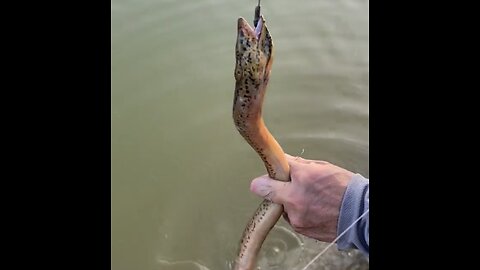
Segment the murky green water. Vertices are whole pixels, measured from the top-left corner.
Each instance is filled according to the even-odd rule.
[[[182,0],[112,0],[112,98],[112,172],[111,261],[113,270],[182,269],[227,269],[234,256],[244,226],[261,200],[248,191],[251,179],[266,172],[258,156],[243,140],[234,127],[231,115],[234,85],[234,49],[237,17],[242,16],[252,21],[256,1]],[[368,108],[368,0],[306,0],[300,1],[262,0],[262,10],[275,43],[276,53],[264,108],[264,119],[270,130],[288,153],[314,159],[324,159],[369,177]],[[261,269],[300,269],[326,245],[299,236],[282,220],[267,239],[260,262]],[[356,253],[344,253],[332,248],[311,269],[367,269],[369,264]]]

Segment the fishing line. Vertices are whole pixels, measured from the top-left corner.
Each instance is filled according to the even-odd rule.
[[[333,245],[335,244],[338,239],[342,236],[349,230],[359,221],[369,212],[369,209],[368,209],[358,218],[346,229],[336,238],[314,258],[301,270],[305,270],[315,261],[324,253]]]
[[[256,27],[258,23],[260,16],[260,0],[258,0],[258,4],[256,8],[255,9],[254,22],[253,20],[254,26],[255,27]]]

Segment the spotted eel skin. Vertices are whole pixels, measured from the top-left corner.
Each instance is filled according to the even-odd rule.
[[[239,18],[236,45],[236,63],[234,75],[236,81],[233,106],[233,120],[238,131],[249,144],[258,154],[265,166],[270,177],[281,181],[290,181],[289,166],[281,147],[266,127],[262,117],[262,105],[270,75],[273,58],[273,43],[262,14],[256,27],[254,30],[244,18]],[[233,270],[249,270],[254,269],[258,253],[267,235],[283,213],[283,206],[264,200],[260,205],[244,230],[234,263]]]

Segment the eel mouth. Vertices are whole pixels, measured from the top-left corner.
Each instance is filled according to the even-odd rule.
[[[258,41],[262,33],[262,31],[266,31],[266,26],[264,29],[263,24],[264,26],[265,22],[263,15],[260,15],[260,19],[259,19],[256,27],[254,28],[248,24],[248,22],[242,17],[241,16],[238,20],[238,31],[242,31],[242,30],[250,35],[255,37]]]
[[[236,63],[235,76],[236,80],[240,80],[246,72],[250,74],[249,76],[260,81],[267,85],[273,60],[274,48],[272,38],[267,27],[263,15],[260,15],[257,25],[254,29],[245,19],[241,17],[238,20],[237,39],[235,51],[236,59]]]
[[[267,68],[271,65],[271,61],[273,53],[273,44],[271,36],[265,22],[263,15],[260,15],[257,25],[254,29],[245,19],[241,17],[238,20],[238,27],[237,46],[239,41],[243,45],[237,50],[244,51],[249,47],[263,54],[266,59],[267,63]]]

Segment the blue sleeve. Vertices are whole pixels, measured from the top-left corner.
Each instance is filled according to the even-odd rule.
[[[338,223],[337,232],[337,236],[343,232],[366,211],[369,209],[369,180],[359,174],[355,174],[348,185],[342,201]],[[360,220],[341,237],[337,240],[337,248],[340,250],[357,249],[367,256],[369,255],[369,214],[367,214]]]

